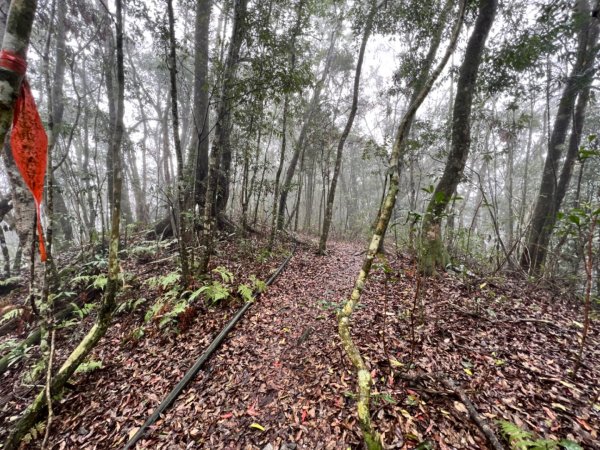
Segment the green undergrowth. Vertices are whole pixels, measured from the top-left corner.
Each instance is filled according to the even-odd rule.
[[[128,340],[136,341],[144,337],[149,329],[154,327],[166,333],[180,333],[189,328],[201,308],[213,308],[236,299],[246,302],[252,302],[256,293],[264,292],[267,283],[251,275],[245,283],[236,284],[233,273],[224,266],[219,266],[211,271],[211,276],[204,279],[195,279],[193,288],[186,288],[181,282],[181,273],[177,270],[161,275],[150,277],[142,283],[149,291],[145,297],[135,297],[121,302],[117,309],[118,314],[138,312],[143,314],[143,323],[130,333]],[[154,298],[153,302],[146,298]]]
[[[551,439],[540,438],[533,433],[525,430],[513,423],[508,421],[499,421],[498,423],[501,429],[503,435],[509,443],[511,450],[557,450],[561,449],[570,450],[584,450],[579,444],[571,440],[565,439],[558,441]]]

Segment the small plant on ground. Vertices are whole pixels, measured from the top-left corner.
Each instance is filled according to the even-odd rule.
[[[549,439],[538,438],[532,433],[523,429],[511,422],[502,420],[498,422],[501,428],[502,433],[509,443],[511,449],[516,450],[556,450],[560,449],[571,450],[584,450],[580,445],[573,441],[564,439],[560,441]]]
[[[119,314],[125,312],[132,312],[136,311],[139,307],[147,301],[146,298],[134,298],[123,302],[117,307],[116,314]]]
[[[233,274],[224,267],[220,266],[212,270],[212,272],[219,275],[222,281],[213,280],[212,283],[201,287],[192,293],[188,299],[189,303],[193,301],[201,295],[204,296],[210,306],[214,306],[221,301],[229,298],[231,294],[232,284],[234,280]]]

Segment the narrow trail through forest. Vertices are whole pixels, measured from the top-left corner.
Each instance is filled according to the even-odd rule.
[[[316,257],[312,249],[298,249],[284,273],[248,312],[186,390],[139,444],[138,448],[253,448],[288,443],[288,448],[322,448],[324,435],[332,437],[326,448],[344,448],[360,442],[353,423],[343,421],[348,412],[339,408],[345,403],[343,392],[353,391],[351,374],[346,375],[348,384],[341,385],[336,367],[343,357],[337,342],[337,325],[335,319],[335,306],[349,290],[361,262],[361,246],[338,242],[325,258]],[[123,389],[119,396],[121,403],[108,415],[115,425],[110,427],[96,421],[99,415],[106,416],[106,404],[93,386],[77,394],[62,413],[71,417],[58,427],[54,437],[59,447],[69,448],[75,442],[85,447],[93,442],[100,448],[114,448],[125,443],[129,429],[141,424],[187,369],[186,365],[202,352],[218,329],[211,334],[197,335],[192,328],[187,333],[181,351],[188,355],[174,355],[171,347],[163,354],[160,347],[148,358],[121,359],[115,346],[101,345],[97,357],[122,366],[111,372],[119,378],[110,377],[108,395],[115,395],[115,389]],[[107,381],[100,371],[96,383],[99,390]],[[143,383],[130,384],[127,380],[139,378],[141,372]],[[79,424],[75,437],[70,431],[71,424]],[[63,433],[71,434],[65,441],[60,438]]]
[[[447,274],[422,280],[421,296],[414,301],[418,275],[410,258],[387,254],[387,271],[379,256],[354,319],[353,334],[367,361],[374,381],[371,413],[388,449],[409,449],[428,442],[429,448],[488,449],[486,438],[468,415],[464,404],[436,380],[409,381],[415,373],[440,374],[462,388],[484,419],[498,432],[499,419],[533,430],[538,437],[575,440],[585,448],[598,448],[600,353],[597,324],[593,324],[583,365],[576,380],[565,378],[577,349],[580,315],[579,307],[523,281],[483,279]],[[355,375],[338,342],[336,313],[343,299],[349,293],[363,257],[364,247],[358,243],[333,242],[326,257],[315,255],[316,245],[300,245],[285,271],[252,307],[177,400],[138,443],[140,449],[177,449],[182,448],[283,450],[302,449],[359,449],[362,445],[355,414]],[[52,449],[120,449],[182,377],[240,305],[226,304],[200,314],[184,332],[168,335],[158,329],[131,346],[127,340],[141,319],[132,314],[118,316],[111,330],[93,353],[93,359],[103,361],[103,368],[76,377],[74,391],[68,392],[55,408],[56,418],[51,437]],[[247,272],[274,270],[282,261],[269,262],[242,268]]]

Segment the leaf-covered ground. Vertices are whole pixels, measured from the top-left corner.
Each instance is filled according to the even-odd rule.
[[[433,378],[407,382],[411,375],[431,373],[449,379],[462,388],[478,410],[500,436],[498,420],[506,420],[549,440],[571,439],[587,449],[599,448],[600,410],[600,344],[597,324],[592,325],[582,366],[576,379],[569,378],[581,333],[582,307],[527,283],[498,278],[483,280],[467,275],[449,274],[419,281],[410,259],[388,255],[388,262],[379,259],[354,319],[353,334],[370,366],[374,382],[372,416],[388,448],[487,448],[486,439],[468,416],[464,405]],[[158,449],[196,448],[217,449],[361,449],[355,414],[354,373],[341,349],[337,335],[336,310],[350,290],[363,256],[360,244],[331,243],[329,255],[319,258],[312,246],[300,245],[286,270],[252,308],[177,401],[140,442],[137,448]],[[127,339],[142,320],[143,312],[118,316],[113,327],[92,357],[103,362],[103,368],[75,378],[75,386],[57,405],[51,440],[52,448],[121,448],[186,371],[237,308],[239,303],[200,312],[186,331],[177,335],[151,330],[139,342]],[[241,280],[253,272],[265,278],[284,256],[261,259],[261,265],[250,262],[259,254],[258,243],[250,240],[251,250],[224,249],[218,262],[227,265]],[[31,396],[17,387],[17,368],[2,376],[0,396],[8,401],[0,410],[0,438],[4,436],[11,420]],[[61,350],[63,357],[70,345],[65,336]],[[146,267],[128,267],[133,272],[147,271]]]

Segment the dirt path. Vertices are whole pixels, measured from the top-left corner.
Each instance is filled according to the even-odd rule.
[[[348,293],[361,261],[357,245],[335,244],[327,257],[317,259],[312,250],[299,249],[285,272],[252,309],[175,406],[158,425],[152,438],[142,443],[143,448],[190,448],[231,449],[284,448],[328,449],[345,449],[359,441],[350,417],[343,392],[353,390],[351,378],[347,378],[348,385],[342,383],[338,370],[342,356],[337,343],[337,331],[334,306]]]

